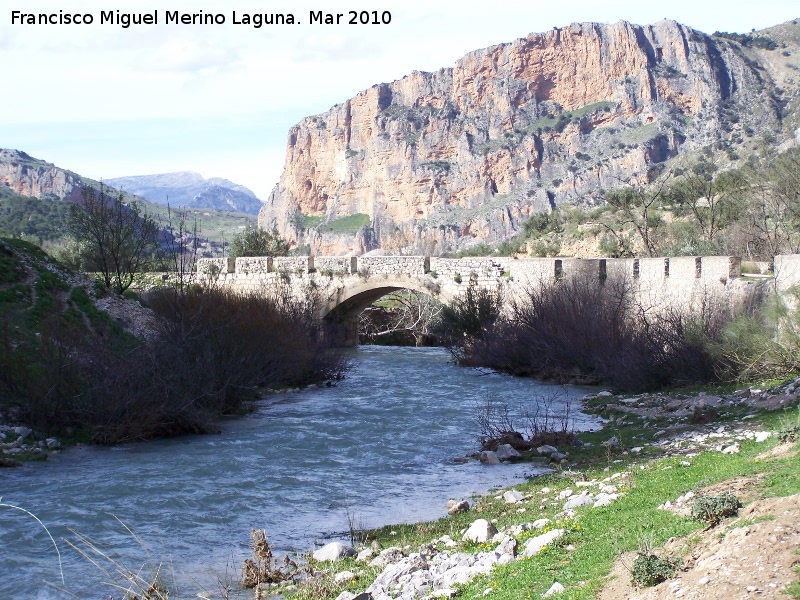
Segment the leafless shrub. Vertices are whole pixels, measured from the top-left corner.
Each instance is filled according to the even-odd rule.
[[[683,383],[718,380],[718,366],[708,341],[717,339],[739,311],[747,311],[748,307],[734,309],[718,298],[708,297],[693,309],[667,309],[647,306],[638,298],[632,283],[622,280],[607,281],[601,286],[595,279],[575,276],[531,286],[511,304],[509,318],[498,321],[462,347],[462,364],[487,366],[513,374],[574,383],[611,384],[620,389],[636,391]]]
[[[251,543],[253,550],[253,559],[245,559],[243,567],[242,588],[253,588],[262,583],[279,583],[291,579],[299,573],[300,569],[297,564],[286,555],[281,566],[275,558],[274,558],[264,530],[253,530],[251,536]]]

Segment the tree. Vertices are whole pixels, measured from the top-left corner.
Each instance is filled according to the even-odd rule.
[[[153,218],[142,211],[136,201],[125,205],[123,192],[113,197],[108,195],[108,188],[101,184],[100,189],[85,187],[82,191],[82,200],[72,206],[69,222],[69,231],[78,243],[85,269],[101,273],[105,287],[122,294],[132,284],[135,274],[141,271],[157,244],[157,238],[160,228]]]
[[[426,294],[409,289],[405,289],[386,296],[362,312],[359,317],[359,333],[374,341],[383,337],[404,334],[413,336],[415,345],[422,346],[427,338],[433,337],[433,333],[443,308],[442,304]]]
[[[290,246],[289,242],[281,238],[277,230],[273,228],[270,232],[260,227],[254,227],[247,225],[244,231],[238,234],[231,240],[230,247],[230,257],[270,256],[284,256],[288,254]]]
[[[702,160],[693,166],[678,182],[672,189],[670,195],[676,205],[689,211],[693,216],[701,234],[708,243],[713,243],[717,235],[730,223],[737,220],[742,210],[742,193],[746,188],[747,183],[741,171],[731,171],[717,172],[717,167],[713,162]]]
[[[671,177],[671,171],[659,176],[650,186],[632,185],[611,191],[606,196],[606,201],[615,211],[612,224],[599,222],[612,237],[607,239],[606,246],[609,250],[615,244],[619,251],[611,253],[618,256],[634,256],[630,235],[625,234],[624,228],[630,225],[635,229],[648,256],[652,257],[657,255],[657,246],[653,235],[660,222],[660,216],[658,210],[665,197],[668,182]]]

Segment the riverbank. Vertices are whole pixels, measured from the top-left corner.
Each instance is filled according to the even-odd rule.
[[[800,487],[798,378],[770,388],[716,389],[686,393],[614,396],[606,392],[585,399],[586,408],[607,419],[602,431],[577,434],[582,445],[558,448],[554,463],[552,449],[531,450],[525,458],[550,462],[555,471],[506,491],[468,499],[471,508],[436,521],[354,532],[359,554],[336,562],[308,561],[313,575],[301,583],[263,585],[256,598],[278,593],[299,599],[382,600],[389,598],[496,598],[500,600],[539,598],[549,594],[565,598],[629,598],[696,597],[724,599],[746,597],[800,597],[800,577],[795,569],[800,559]],[[723,497],[743,504],[737,515],[710,522],[691,518],[705,500],[721,505]],[[631,578],[663,573],[665,581],[648,588],[633,586]],[[483,537],[475,537],[475,529],[483,528]],[[639,555],[656,559],[637,561]]]

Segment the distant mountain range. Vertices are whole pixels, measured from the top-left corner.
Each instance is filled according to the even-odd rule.
[[[245,187],[222,178],[205,179],[198,173],[185,171],[172,173],[114,178],[105,181],[108,185],[131,194],[139,196],[158,204],[196,209],[209,208],[224,211],[233,211],[257,215],[263,204],[252,191]]]
[[[142,196],[134,186],[126,186],[125,202],[138,202],[143,210],[165,226],[180,217],[175,213],[170,214],[166,206],[167,196],[172,207],[182,206],[182,216],[191,230],[197,229],[201,256],[217,256],[223,253],[226,241],[256,222],[256,214],[261,203],[250,190],[223,179],[205,179],[194,173],[175,173],[141,177],[121,178],[105,182],[109,194],[116,195],[119,182],[142,180],[155,181],[150,186],[142,186],[153,201]],[[80,201],[86,189],[99,189],[101,183],[27,154],[20,150],[0,148],[0,236],[22,237],[39,243],[57,243],[64,237],[70,203]],[[251,208],[246,212],[240,198],[246,198]],[[221,202],[223,210],[213,208],[215,202]],[[190,194],[186,191],[193,187],[196,191]]]

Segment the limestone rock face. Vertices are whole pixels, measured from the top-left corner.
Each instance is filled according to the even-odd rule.
[[[667,19],[653,25],[577,23],[469,53],[452,66],[433,73],[415,72],[395,82],[376,85],[322,114],[305,118],[289,131],[284,173],[258,216],[262,227],[277,226],[281,234],[320,255],[362,253],[380,248],[392,253],[439,254],[481,242],[496,243],[515,234],[532,214],[563,204],[598,204],[604,191],[626,179],[643,180],[652,167],[682,153],[737,138],[743,129],[754,134],[781,129],[781,117],[771,76],[738,43],[704,34]]]
[[[76,201],[80,199],[82,186],[80,178],[77,174],[59,168],[54,165],[34,158],[21,151],[10,149],[0,149],[0,184],[23,196],[34,197],[52,196],[62,200]]]

